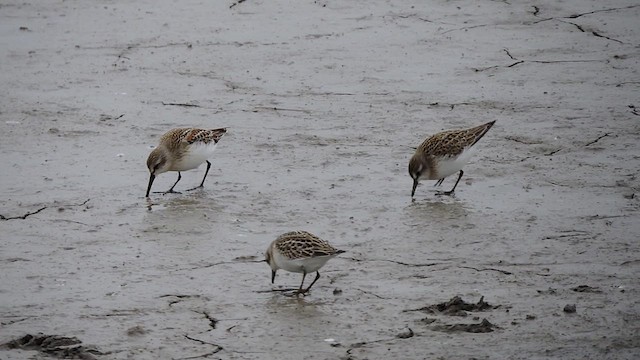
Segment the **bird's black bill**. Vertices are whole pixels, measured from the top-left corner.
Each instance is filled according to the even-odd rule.
[[[155,178],[155,175],[151,174],[150,177],[146,194],[147,199],[149,197],[150,189],[151,191],[152,184]]]
[[[274,283],[276,275],[276,271],[274,270],[272,270],[272,277],[271,281],[272,279],[272,284]]]
[[[418,184],[418,180],[416,179],[413,180],[413,185],[412,190],[411,197],[414,197],[415,191]]]

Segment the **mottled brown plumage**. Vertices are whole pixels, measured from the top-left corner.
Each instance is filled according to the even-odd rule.
[[[420,145],[416,151],[428,156],[439,157],[457,157],[466,149],[476,144],[486,133],[493,125],[496,122],[494,121],[468,129],[458,130],[451,130],[438,133],[428,138]]]
[[[278,251],[286,257],[290,259],[297,259],[318,256],[327,256],[335,254],[338,250],[332,246],[326,241],[306,231],[293,231],[280,235],[275,241],[275,246]]]
[[[213,129],[209,130],[205,129],[189,128],[177,128],[169,131],[163,135],[160,139],[159,145],[151,152],[147,160],[147,164],[150,174],[150,178],[146,195],[148,198],[152,184],[156,176],[167,171],[178,171],[178,179],[174,184],[166,193],[174,192],[173,189],[180,180],[181,176],[180,172],[196,168],[201,164],[207,162],[207,169],[201,183],[197,188],[203,186],[205,180],[211,165],[208,159],[212,154],[215,147],[218,142],[226,132],[226,128]]]
[[[462,169],[469,159],[471,154],[470,150],[486,133],[494,125],[495,121],[493,121],[482,125],[467,129],[455,130],[451,130],[438,133],[426,139],[417,149],[409,163],[409,172],[414,181],[411,196],[413,197],[418,183],[420,179],[438,180],[437,185],[441,184],[445,177],[459,171],[459,176],[452,190],[439,194],[451,195],[454,191],[463,173]]]
[[[306,231],[293,231],[282,234],[270,244],[265,254],[265,261],[269,264],[272,269],[272,283],[275,280],[276,270],[281,269],[292,272],[303,273],[303,278],[297,293],[302,294],[308,292],[313,285],[318,279],[320,275],[318,270],[330,259],[345,251],[335,248],[326,241]],[[302,290],[306,274],[315,271],[317,272],[316,278],[307,289]]]

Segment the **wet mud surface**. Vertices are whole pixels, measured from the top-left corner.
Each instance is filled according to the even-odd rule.
[[[0,3],[0,150],[2,154],[0,225],[0,343],[1,359],[71,358],[124,359],[446,359],[561,358],[636,359],[640,354],[639,275],[640,271],[639,88],[640,5],[633,1],[461,2],[308,1],[128,2],[117,1],[9,2]],[[188,126],[229,129],[219,143],[203,190],[143,198],[148,179],[145,158],[166,129]],[[421,182],[413,202],[407,165],[415,147],[429,135],[442,130],[472,126],[498,120],[482,140],[453,197],[435,196],[434,182]],[[306,229],[346,251],[321,269],[321,277],[306,297],[287,297],[280,290],[298,287],[301,276],[282,272],[271,287],[269,266],[260,261],[269,243],[282,232]],[[183,173],[177,192],[199,185],[203,168]],[[170,172],[155,179],[154,190],[167,190],[177,177]],[[74,339],[67,345],[45,339]],[[441,186],[448,190],[455,180],[451,177]],[[408,310],[434,306],[433,312]]]

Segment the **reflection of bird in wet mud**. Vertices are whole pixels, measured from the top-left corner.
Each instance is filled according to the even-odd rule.
[[[150,174],[146,197],[148,197],[154,180],[157,175],[169,171],[178,171],[178,179],[169,190],[163,193],[174,193],[174,188],[181,178],[180,172],[197,168],[200,164],[207,162],[207,169],[200,185],[192,190],[203,186],[205,180],[212,163],[208,161],[216,147],[217,143],[226,132],[225,128],[208,130],[192,128],[177,128],[169,131],[162,136],[159,144],[150,154],[147,160],[147,164]]]
[[[308,232],[304,231],[293,231],[281,235],[270,244],[265,254],[265,260],[270,266],[272,270],[272,283],[274,282],[277,270],[282,269],[290,272],[303,273],[301,285],[295,294],[306,294],[320,277],[319,269],[324,266],[326,262],[345,251],[336,249],[327,242]],[[303,286],[306,274],[316,271],[317,275],[308,288],[303,290]]]
[[[440,185],[446,177],[459,171],[459,176],[451,191],[439,192],[438,195],[449,195],[453,194],[456,187],[464,172],[462,169],[469,160],[473,152],[473,147],[487,132],[494,125],[495,121],[493,121],[482,125],[467,129],[445,131],[436,134],[426,139],[417,149],[409,163],[409,173],[413,180],[413,186],[411,196],[413,197],[419,181],[424,179],[431,180],[438,180],[436,186]]]

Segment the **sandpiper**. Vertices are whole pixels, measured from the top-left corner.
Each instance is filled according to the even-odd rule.
[[[459,171],[459,176],[454,186],[450,191],[438,192],[437,195],[452,195],[457,185],[464,173],[462,169],[469,160],[473,152],[473,147],[487,132],[494,125],[495,120],[482,125],[467,129],[445,131],[436,134],[426,139],[417,149],[410,161],[408,169],[410,175],[413,179],[413,186],[411,196],[413,197],[419,181],[424,179],[431,180],[438,180],[434,186],[441,185],[446,177]]]
[[[320,277],[319,269],[324,266],[326,262],[345,251],[336,249],[327,242],[308,232],[304,231],[293,231],[282,234],[270,244],[265,254],[265,260],[270,266],[272,270],[272,283],[274,283],[277,269],[282,269],[290,272],[303,273],[301,285],[295,294],[306,294]],[[315,278],[308,288],[303,290],[303,286],[306,275],[315,271],[317,274]]]
[[[211,165],[208,159],[212,156],[218,142],[226,132],[225,128],[208,130],[195,128],[177,128],[169,131],[162,136],[159,144],[150,154],[147,160],[147,164],[150,174],[146,197],[148,197],[154,180],[157,175],[169,171],[178,171],[178,178],[171,188],[163,193],[178,193],[173,190],[176,185],[181,179],[181,171],[191,170],[196,168],[203,163],[207,162],[207,169],[200,185],[187,191],[196,189],[203,186],[205,180]]]

